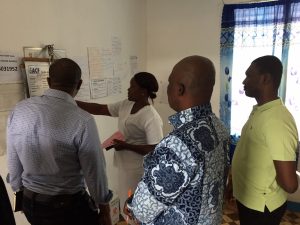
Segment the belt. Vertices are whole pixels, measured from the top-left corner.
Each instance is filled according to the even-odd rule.
[[[68,202],[74,200],[79,197],[85,195],[86,191],[84,190],[78,192],[74,194],[52,195],[47,195],[34,192],[24,187],[23,196],[29,199],[34,200],[38,202],[48,203],[53,202]]]

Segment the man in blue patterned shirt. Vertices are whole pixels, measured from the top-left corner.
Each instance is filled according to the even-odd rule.
[[[30,98],[18,103],[8,118],[7,137],[8,166],[10,174],[10,181],[13,191],[23,190],[23,210],[29,222],[33,225],[98,225],[100,219],[101,225],[111,225],[109,205],[108,203],[111,197],[111,193],[108,188],[104,156],[101,148],[96,124],[92,116],[78,107],[74,99],[82,83],[80,67],[73,61],[64,57],[50,65],[48,82],[50,89],[46,90],[44,95]],[[87,184],[92,200],[85,190]],[[101,208],[99,216],[97,207]]]
[[[177,112],[168,119],[175,129],[170,133],[156,146],[155,150],[144,158],[144,174],[132,198],[128,199],[128,203],[124,210],[137,224],[158,225],[220,225],[222,217],[223,194],[226,181],[229,162],[228,153],[229,134],[222,123],[212,111],[210,101],[215,81],[215,71],[213,63],[207,58],[199,56],[191,56],[183,59],[175,65],[169,79],[168,92],[169,106]]]

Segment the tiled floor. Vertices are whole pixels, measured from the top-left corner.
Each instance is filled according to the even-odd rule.
[[[240,224],[238,219],[237,210],[235,205],[235,201],[230,201],[230,204],[226,204],[224,209],[222,225],[238,225]],[[284,216],[280,225],[300,225],[300,212],[295,212],[287,211]]]
[[[222,224],[220,225],[238,225],[240,224],[239,221],[236,207],[235,202],[234,200],[229,203],[230,204],[225,204],[225,207],[223,213],[223,217]],[[300,225],[300,212],[295,212],[287,211],[284,216],[280,225]],[[122,222],[117,223],[117,225],[126,225],[126,222],[122,221]]]

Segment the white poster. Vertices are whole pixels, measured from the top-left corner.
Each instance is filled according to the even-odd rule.
[[[4,156],[2,155],[6,154],[6,129],[7,121],[9,113],[8,111],[6,112],[0,112],[0,156]]]
[[[121,94],[122,90],[121,79],[118,77],[115,78],[107,79],[107,94],[108,96],[113,95]]]
[[[168,83],[164,81],[160,81],[159,84],[159,102],[163,104],[168,104],[167,88],[168,84]]]
[[[125,71],[127,70],[125,69],[128,63],[124,62],[122,58],[122,42],[120,38],[115,36],[113,36],[111,42],[112,40],[112,48],[113,66],[113,77],[118,77],[122,79],[124,79],[126,76],[127,75]]]
[[[103,77],[108,78],[113,76],[113,58],[111,49],[107,48],[102,48],[100,54],[101,52],[101,65],[102,69]]]
[[[94,47],[89,47],[88,50],[88,58],[89,70],[90,78],[91,80],[96,79],[103,79],[102,74],[101,57],[100,52],[100,48]]]
[[[24,84],[22,83],[0,83],[0,112],[5,111],[10,111],[17,103],[25,98],[24,88]]]
[[[49,87],[47,82],[47,78],[49,75],[49,63],[47,62],[41,62],[25,61],[25,68],[27,77],[27,81],[29,92],[30,97],[35,96],[39,96],[43,95],[44,91],[48,89]]]
[[[83,57],[79,56],[77,57],[72,57],[73,60],[78,64],[81,69],[81,73],[82,84],[75,98],[76,100],[80,100],[85,101],[90,99],[91,97],[91,93],[89,76],[89,72],[88,61],[87,57]]]
[[[133,76],[138,72],[138,57],[136,56],[130,56],[130,75]]]
[[[18,82],[22,81],[22,78],[19,65],[20,65],[20,58],[15,55],[11,53],[1,53],[0,51],[0,83],[11,83]]]
[[[94,79],[90,81],[91,89],[91,98],[93,99],[106,97],[107,95],[107,80],[105,79]]]

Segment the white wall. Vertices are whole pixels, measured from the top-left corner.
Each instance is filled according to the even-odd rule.
[[[209,58],[214,62],[216,70],[216,83],[212,98],[212,106],[215,113],[219,116],[219,107],[220,83],[218,78],[220,67],[220,36],[221,16],[223,4],[221,0],[213,0],[207,1],[191,0],[187,1],[177,0],[149,0],[147,3],[147,69],[159,77],[160,80],[167,82],[168,77],[174,65],[183,58],[190,55],[201,55]],[[157,107],[164,120],[164,132],[166,133],[170,128],[166,122],[168,116],[174,113],[166,104],[156,104]]]
[[[68,57],[81,56],[87,56],[87,47],[111,47],[111,36],[119,37],[122,43],[122,57],[125,63],[128,61],[130,55],[138,55],[139,70],[145,70],[146,62],[146,0],[45,0],[41,1],[29,0],[24,1],[18,0],[11,0],[9,1],[1,1],[0,14],[1,39],[0,46],[0,52],[13,52],[22,58],[24,46],[41,47],[48,44],[53,44],[56,49],[65,49]],[[117,120],[113,118],[109,118],[97,115],[96,120],[98,126],[101,140],[105,139],[117,129]],[[115,96],[94,100],[98,102],[107,103],[123,99],[127,96],[127,90],[130,78],[128,64],[124,69],[127,73],[123,80],[123,93]],[[116,171],[112,165],[112,152],[105,152],[107,163],[107,168],[110,188],[116,190]],[[4,179],[7,173],[6,156],[0,157],[0,173]],[[15,213],[17,224],[24,225],[28,224],[23,215]],[[11,199],[12,197],[11,187],[7,186]]]

